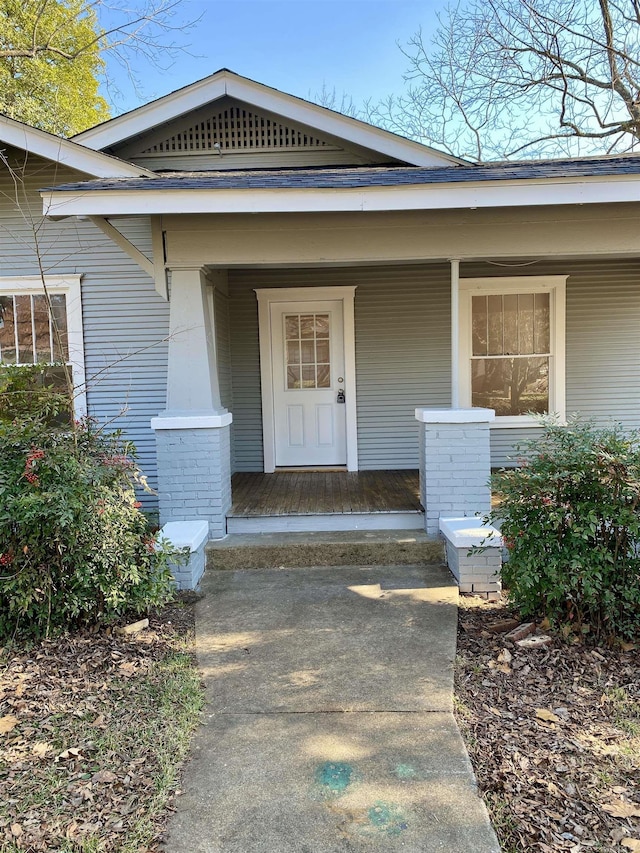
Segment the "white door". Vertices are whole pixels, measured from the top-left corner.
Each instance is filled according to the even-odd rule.
[[[275,463],[277,467],[346,465],[347,460],[345,388],[343,300],[323,300],[296,302],[270,303],[270,322],[275,438]]]

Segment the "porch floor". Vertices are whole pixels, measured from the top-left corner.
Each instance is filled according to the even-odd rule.
[[[227,517],[253,517],[348,514],[405,513],[423,512],[419,497],[419,472],[415,470],[383,470],[354,472],[332,471],[257,473],[236,473],[232,479],[232,507]]]

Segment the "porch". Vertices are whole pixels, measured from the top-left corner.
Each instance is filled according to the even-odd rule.
[[[419,471],[415,470],[385,470],[352,472],[315,470],[317,471],[278,471],[274,473],[235,473],[232,478],[232,506],[227,515],[227,533],[258,533],[263,532],[365,530],[407,530],[424,528],[424,511],[420,501]]]

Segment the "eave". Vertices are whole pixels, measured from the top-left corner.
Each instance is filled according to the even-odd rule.
[[[401,187],[375,186],[363,188],[320,189],[316,188],[236,189],[154,189],[151,181],[146,189],[46,190],[42,192],[44,212],[51,217],[78,215],[112,216],[145,214],[262,213],[358,212],[516,207],[640,202],[640,175],[623,175],[570,178],[405,185]]]
[[[114,156],[91,150],[75,142],[63,139],[47,132],[19,122],[6,116],[0,115],[0,142],[92,176],[102,178],[137,177],[142,176],[153,177],[154,173],[142,167],[124,161]]]

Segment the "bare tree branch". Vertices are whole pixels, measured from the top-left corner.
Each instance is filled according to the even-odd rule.
[[[640,143],[640,0],[460,0],[439,17],[439,27],[429,41],[419,29],[403,50],[409,64],[405,79],[409,86],[404,94],[370,108],[369,115],[384,126],[436,144],[459,156],[473,156],[478,160],[507,157],[527,151],[534,156],[634,150]]]

